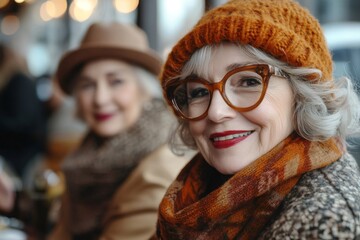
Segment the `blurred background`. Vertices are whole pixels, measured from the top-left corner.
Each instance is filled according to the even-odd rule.
[[[151,47],[165,55],[166,50],[197,21],[203,12],[226,1],[227,0],[179,0],[175,1],[167,0],[57,0],[0,0],[0,41],[8,43],[20,53],[26,59],[29,66],[30,73],[36,77],[52,73],[56,67],[59,59],[63,52],[77,45],[86,28],[94,21],[112,21],[131,22],[137,24],[147,32],[150,41]],[[336,49],[350,47],[358,49],[360,32],[358,26],[360,19],[360,1],[356,0],[297,0],[303,5],[309,9],[319,20],[328,32],[330,45]],[[336,52],[335,57],[340,59],[349,54]],[[352,75],[358,73],[359,69],[350,69]],[[359,57],[349,56],[359,63]],[[339,22],[346,25],[338,27]],[[46,93],[41,95],[46,98]]]
[[[33,84],[33,92],[38,101],[37,111],[31,106],[22,111],[28,110],[29,114],[36,113],[36,146],[28,156],[21,169],[12,166],[0,167],[0,173],[6,170],[14,180],[18,193],[25,194],[24,198],[19,198],[18,208],[7,214],[0,215],[0,230],[5,225],[24,230],[23,222],[30,223],[35,232],[45,234],[56,220],[57,208],[56,201],[63,191],[63,180],[60,169],[60,165],[65,156],[75,148],[85,130],[84,126],[75,116],[74,106],[71,98],[64,96],[52,82],[53,75],[60,58],[64,52],[78,46],[79,42],[89,25],[94,22],[107,22],[116,21],[137,24],[147,33],[151,47],[165,59],[167,53],[174,43],[192,27],[204,12],[227,1],[224,0],[38,0],[0,0],[0,43],[10,48],[17,56],[16,61],[24,65],[26,74]],[[347,75],[354,80],[360,93],[360,0],[298,0],[298,2],[309,9],[319,20],[323,28],[335,62],[334,71],[335,76]],[[1,108],[6,107],[26,93],[13,93],[7,101],[0,97],[0,130],[14,124],[7,122]],[[6,165],[6,157],[2,156],[1,149],[6,135],[0,133],[0,166]],[[1,216],[17,216],[25,209],[20,223]],[[360,148],[350,149],[360,163]],[[23,115],[22,120],[29,124],[31,116]],[[0,67],[0,94],[2,73]],[[29,140],[34,146],[35,140]],[[24,151],[18,148],[18,152]]]

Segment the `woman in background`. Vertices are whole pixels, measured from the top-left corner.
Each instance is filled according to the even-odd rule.
[[[63,91],[75,98],[78,116],[88,125],[89,130],[79,148],[65,160],[62,167],[66,182],[66,188],[62,203],[61,217],[49,238],[62,240],[71,239],[128,239],[148,239],[155,231],[158,205],[168,186],[186,162],[185,157],[174,156],[167,146],[169,129],[176,123],[165,107],[156,77],[160,70],[161,62],[158,56],[149,48],[145,33],[135,26],[116,23],[106,24],[94,23],[87,31],[79,48],[64,55],[59,64],[56,76]]]

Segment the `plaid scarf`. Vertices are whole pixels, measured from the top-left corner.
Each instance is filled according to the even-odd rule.
[[[293,133],[270,151],[234,175],[226,177],[215,170],[204,161],[203,157],[199,154],[185,167],[169,188],[160,205],[156,239],[240,239],[255,239],[265,227],[285,197],[296,184],[304,173],[327,166],[341,157],[342,153],[341,146],[334,138],[323,142],[308,141]]]

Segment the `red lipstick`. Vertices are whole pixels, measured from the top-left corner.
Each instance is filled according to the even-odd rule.
[[[254,132],[255,131],[226,131],[224,132],[214,133],[210,135],[210,140],[215,148],[222,149],[231,147],[244,140]]]
[[[98,121],[105,121],[109,119],[114,115],[111,114],[95,114],[95,119]]]

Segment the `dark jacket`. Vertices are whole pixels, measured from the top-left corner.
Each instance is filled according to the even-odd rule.
[[[45,148],[46,124],[45,114],[43,106],[36,93],[36,88],[34,82],[27,76],[19,72],[12,76],[5,87],[0,92],[0,156],[2,156],[16,172],[21,177],[26,166],[37,154],[42,152]]]

